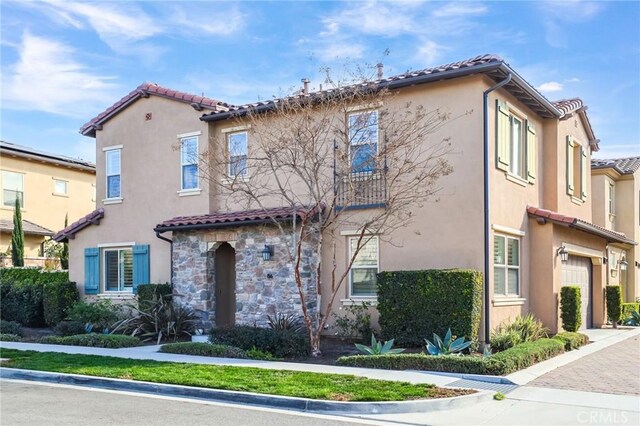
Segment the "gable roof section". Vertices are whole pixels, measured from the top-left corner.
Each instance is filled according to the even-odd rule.
[[[58,232],[53,235],[51,238],[57,242],[62,242],[67,241],[74,238],[76,233],[89,226],[93,224],[98,225],[100,221],[104,216],[104,209],[100,208],[90,213]]]
[[[611,168],[615,170],[621,174],[632,174],[640,169],[640,156],[638,157],[630,157],[614,159],[592,159],[591,164],[591,169],[602,169]]]
[[[550,221],[556,224],[573,228],[605,239],[610,242],[624,243],[634,245],[638,244],[634,241],[626,237],[625,234],[609,230],[600,226],[594,224],[574,217],[568,216],[549,210],[528,206],[527,209],[527,213],[531,216]]]
[[[101,113],[83,125],[80,129],[80,133],[85,136],[96,137],[96,130],[100,130],[103,124],[140,98],[146,98],[152,95],[189,104],[195,109],[199,111],[205,109],[213,110],[222,109],[227,109],[228,105],[221,101],[201,96],[191,94],[163,87],[151,82],[145,82]]]
[[[574,114],[578,114],[589,139],[589,143],[592,151],[599,151],[599,139],[596,138],[594,132],[587,114],[587,110],[588,108],[580,98],[571,98],[569,99],[564,99],[553,102],[553,105],[563,113],[561,120],[565,120],[571,118]]]
[[[23,219],[23,231],[25,235],[33,235],[50,236],[54,235],[54,232],[50,230],[35,223]],[[14,227],[12,219],[0,219],[0,231],[5,232],[13,232]]]
[[[461,61],[393,76],[376,80],[372,82],[362,83],[363,87],[370,86],[374,88],[386,88],[393,89],[477,74],[484,73],[496,82],[504,80],[507,75],[512,74],[512,80],[503,87],[543,118],[560,118],[564,114],[518,74],[498,55],[486,54]],[[201,121],[214,121],[223,120],[231,117],[244,115],[249,112],[263,112],[274,108],[277,104],[297,98],[307,98],[311,101],[330,96],[338,90],[347,90],[355,86],[348,86],[338,89],[332,89],[297,95],[296,97],[288,97],[236,106],[231,106],[226,110],[213,111],[202,116]]]
[[[4,141],[0,141],[0,153],[3,156],[12,156],[50,163],[55,165],[78,169],[90,172],[95,174],[96,171],[95,164],[79,159],[57,154],[50,153]]]

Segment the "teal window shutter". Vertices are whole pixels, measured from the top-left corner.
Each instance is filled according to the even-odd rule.
[[[85,294],[93,295],[99,293],[100,281],[100,267],[99,248],[85,248]]]
[[[133,293],[137,293],[137,287],[141,284],[150,284],[150,272],[149,249],[149,245],[135,245],[133,248]]]

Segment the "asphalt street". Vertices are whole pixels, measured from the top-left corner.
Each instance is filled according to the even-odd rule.
[[[112,391],[57,385],[1,380],[0,385],[0,425],[5,426],[22,425],[37,426],[60,425],[71,426],[118,425],[152,426],[159,425],[228,425],[239,426],[250,425],[299,426],[359,425],[366,424],[377,425],[386,424],[381,422],[353,420],[334,416],[326,416],[263,408],[135,394],[126,392]]]

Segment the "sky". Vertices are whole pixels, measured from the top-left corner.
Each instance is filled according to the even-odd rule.
[[[588,114],[601,148],[593,157],[610,158],[640,155],[640,1],[613,2],[559,1],[514,2],[366,1],[335,2],[161,1],[121,1],[99,2],[1,0],[0,5],[0,46],[1,50],[0,139],[94,162],[96,140],[79,135],[78,128],[146,80],[166,87],[240,104],[282,95],[299,86],[302,78],[310,78],[312,88],[323,82],[323,67],[340,70],[346,65],[384,63],[386,76],[466,59],[487,53],[497,54],[550,100],[579,97],[588,105]]]

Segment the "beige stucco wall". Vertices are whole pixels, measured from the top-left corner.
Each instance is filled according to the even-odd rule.
[[[195,110],[187,104],[153,96],[136,101],[126,109],[105,123],[102,130],[97,131],[96,141],[97,179],[97,207],[105,209],[105,216],[98,226],[90,226],[79,232],[70,243],[71,280],[84,284],[84,248],[105,244],[130,243],[150,245],[151,282],[170,282],[170,244],[157,238],[153,230],[158,223],[176,216],[208,213],[210,209],[208,185],[206,181],[200,180],[201,193],[181,197],[181,165],[178,134],[199,132],[199,149],[201,153],[206,150],[208,135],[207,126],[198,119],[204,112]],[[121,158],[121,203],[111,204],[103,202],[106,196],[105,165],[105,154],[102,148],[122,145]],[[151,120],[144,119],[147,113],[153,114]]]

